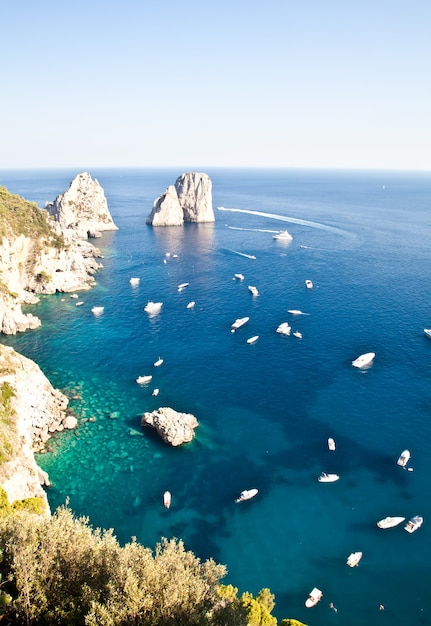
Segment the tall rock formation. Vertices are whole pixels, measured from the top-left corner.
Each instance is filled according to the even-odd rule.
[[[46,204],[45,208],[60,226],[63,235],[71,229],[77,236],[83,239],[100,236],[101,231],[117,230],[109,211],[104,192],[97,180],[92,178],[87,172],[82,172],[73,179],[68,190],[56,198],[54,202]]]
[[[185,222],[214,222],[215,220],[212,204],[212,183],[208,175],[203,173],[185,173],[176,179],[175,185],[170,185],[165,192],[154,201],[153,207],[151,212],[147,219],[147,223],[154,226],[172,226],[181,225]]]

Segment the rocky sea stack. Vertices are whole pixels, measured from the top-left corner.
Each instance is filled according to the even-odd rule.
[[[182,225],[186,222],[214,222],[215,220],[212,204],[212,183],[208,175],[203,173],[185,173],[176,179],[175,185],[170,185],[162,195],[157,198],[154,202],[152,210],[147,219],[147,223],[154,226],[175,226]]]
[[[154,427],[165,442],[175,447],[193,440],[194,436],[194,430],[199,424],[197,418],[191,414],[178,412],[169,407],[162,407],[152,412],[147,412],[142,416],[141,425]]]

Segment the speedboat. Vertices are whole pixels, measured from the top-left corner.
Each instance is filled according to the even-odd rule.
[[[247,343],[249,344],[253,344],[254,343],[258,340],[259,336],[254,336],[247,339]]]
[[[361,368],[365,367],[371,363],[375,357],[375,353],[374,352],[370,352],[360,355],[359,357],[352,361],[352,366],[359,368]]]
[[[286,322],[284,322],[278,326],[276,330],[277,333],[285,335],[290,335],[291,331],[291,326]]]
[[[243,490],[235,501],[237,503],[251,499],[257,495],[258,491],[258,489],[254,488],[253,489],[247,490]]]
[[[194,307],[195,305],[195,301],[192,301],[190,302],[186,305],[187,310],[188,309],[190,309]]]
[[[312,289],[313,288],[313,284],[311,280],[307,279],[308,280],[305,280],[306,287],[309,289]]]
[[[424,329],[424,334],[429,338],[431,338],[431,329]]]
[[[250,318],[248,317],[242,317],[244,318],[239,318],[235,320],[235,321],[231,326],[231,332],[234,332],[239,328],[248,322]]]
[[[139,376],[136,380],[137,383],[140,384],[145,384],[149,383],[152,379],[152,375],[146,375],[144,376]]]
[[[308,314],[303,312],[300,310],[288,310],[287,312],[293,315],[308,315]]]
[[[258,289],[254,286],[248,286],[249,291],[250,291],[253,296],[258,296],[259,294]]]
[[[347,564],[351,567],[357,566],[362,557],[362,552],[356,552],[350,554],[347,560]]]
[[[322,474],[318,477],[318,481],[321,482],[334,482],[338,480],[340,476],[334,473],[330,473],[322,472]]]
[[[104,312],[104,308],[103,306],[99,306],[99,307],[96,306],[91,309],[91,311],[92,313],[97,316],[102,314]]]
[[[156,367],[159,367],[164,361],[163,359],[159,357],[158,360],[155,361],[153,365]]]
[[[171,494],[169,491],[165,491],[163,496],[163,500],[164,506],[168,509],[170,508],[171,502]]]
[[[410,451],[406,449],[402,452],[397,461],[397,464],[403,467],[405,467],[410,459],[411,453],[410,455]]]
[[[309,595],[309,596],[305,602],[305,607],[310,608],[316,605],[321,599],[323,595],[323,592],[319,589],[315,587],[316,588],[313,588]]]
[[[155,388],[152,393],[152,396],[156,396],[154,397],[158,396],[160,390],[157,388]]]
[[[302,333],[299,331],[294,331],[293,334],[296,337],[302,339]]]
[[[140,278],[136,277],[132,277],[129,281],[129,283],[133,286],[137,286],[139,284],[140,280]]]
[[[155,302],[149,301],[145,307],[144,306],[144,311],[150,315],[155,315],[159,313],[162,307],[163,303],[159,302]]]
[[[327,442],[329,451],[330,450],[333,451],[336,449],[336,445],[334,439],[332,438],[328,438]]]
[[[292,240],[293,238],[287,230],[283,230],[285,231],[280,231],[274,235],[273,234],[273,239],[277,240],[281,240],[288,241]]]
[[[235,275],[234,273],[234,278],[240,280],[244,280],[244,275],[240,273],[236,273]]]
[[[184,289],[189,286],[189,283],[183,283],[179,285],[178,286],[178,292],[180,292]]]
[[[404,528],[407,532],[412,533],[416,531],[422,524],[424,519],[420,516],[413,516],[408,522],[404,527]]]
[[[406,517],[397,517],[389,516],[377,522],[377,526],[380,528],[384,529],[393,527],[398,525],[404,521]]]

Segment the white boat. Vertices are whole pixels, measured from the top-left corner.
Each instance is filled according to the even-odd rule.
[[[296,337],[302,339],[302,333],[299,331],[294,331],[293,334]]]
[[[244,275],[240,273],[236,273],[235,275],[234,273],[234,278],[240,280],[244,280]]]
[[[163,303],[159,302],[155,302],[149,301],[145,307],[144,306],[144,311],[150,315],[155,315],[159,313],[162,307]]]
[[[247,343],[249,344],[253,344],[254,343],[258,340],[259,336],[254,336],[247,339]]]
[[[397,461],[397,464],[403,467],[405,467],[410,459],[411,453],[410,455],[410,451],[406,449],[402,452]]]
[[[358,565],[362,557],[362,552],[356,552],[350,554],[347,560],[347,565],[351,566],[349,567],[354,567]]]
[[[129,281],[129,283],[133,286],[137,286],[140,282],[140,278],[136,277],[132,277]]]
[[[380,528],[385,529],[397,526],[405,520],[405,517],[404,517],[389,516],[377,522],[377,526]]]
[[[258,289],[254,286],[248,286],[249,291],[250,291],[253,296],[258,296],[259,294],[259,293]]]
[[[291,331],[291,327],[290,326],[287,322],[284,322],[278,326],[276,330],[277,333],[285,335],[290,335]]]
[[[313,288],[313,284],[311,280],[307,279],[308,280],[305,280],[306,287],[309,289],[312,289]]]
[[[163,500],[164,506],[168,509],[170,508],[171,502],[171,494],[169,491],[165,491],[163,495]]]
[[[300,310],[288,310],[287,312],[293,315],[308,315],[308,314],[303,312]]]
[[[328,448],[329,450],[334,451],[336,448],[335,440],[332,438],[328,438],[327,442]]]
[[[258,491],[258,489],[254,488],[253,489],[247,490],[243,490],[235,501],[237,503],[251,499],[257,495]]]
[[[424,334],[429,338],[431,338],[431,329],[424,329]]]
[[[70,298],[75,299],[79,298],[78,297],[78,294],[72,294],[71,293]]]
[[[152,396],[158,396],[160,390],[157,388],[155,388],[152,393]]]
[[[137,383],[140,384],[145,384],[149,383],[152,379],[152,376],[150,375],[147,375],[143,376],[139,376],[136,380]]]
[[[159,367],[164,361],[163,359],[159,357],[153,365],[155,366],[153,367]]]
[[[189,283],[183,283],[179,285],[178,286],[178,292],[180,292],[185,289],[185,288],[189,286]]]
[[[239,318],[235,320],[233,324],[231,326],[231,332],[234,332],[239,328],[248,322],[250,318],[248,317],[242,317],[244,318]]]
[[[293,239],[293,238],[287,230],[283,230],[285,231],[280,231],[274,235],[273,234],[273,239],[277,240],[290,241]]]
[[[322,472],[322,474],[318,477],[318,481],[321,482],[334,482],[338,480],[340,476],[334,473],[330,473]]]
[[[374,359],[375,358],[375,354],[374,352],[370,352],[361,355],[354,360],[352,362],[352,366],[353,366],[357,368],[363,368],[370,364]]]
[[[316,588],[313,588],[309,595],[309,596],[305,602],[305,607],[310,608],[316,605],[321,599],[323,595],[323,592],[319,589],[315,587]]]
[[[97,307],[96,306],[91,309],[91,311],[92,313],[97,316],[103,314],[104,310],[104,307],[101,306]]]
[[[81,306],[85,303],[82,301],[80,301],[76,303],[75,306]]]
[[[186,305],[187,310],[188,309],[194,308],[195,304],[195,301],[192,301],[190,302]]]
[[[404,528],[407,532],[412,533],[414,532],[421,526],[423,522],[423,518],[420,516],[413,516],[407,523],[404,527]]]

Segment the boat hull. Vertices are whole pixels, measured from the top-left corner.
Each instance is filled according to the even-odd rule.
[[[389,516],[385,518],[376,523],[379,528],[380,528],[384,529],[394,527],[405,521],[405,517],[395,517]]]

